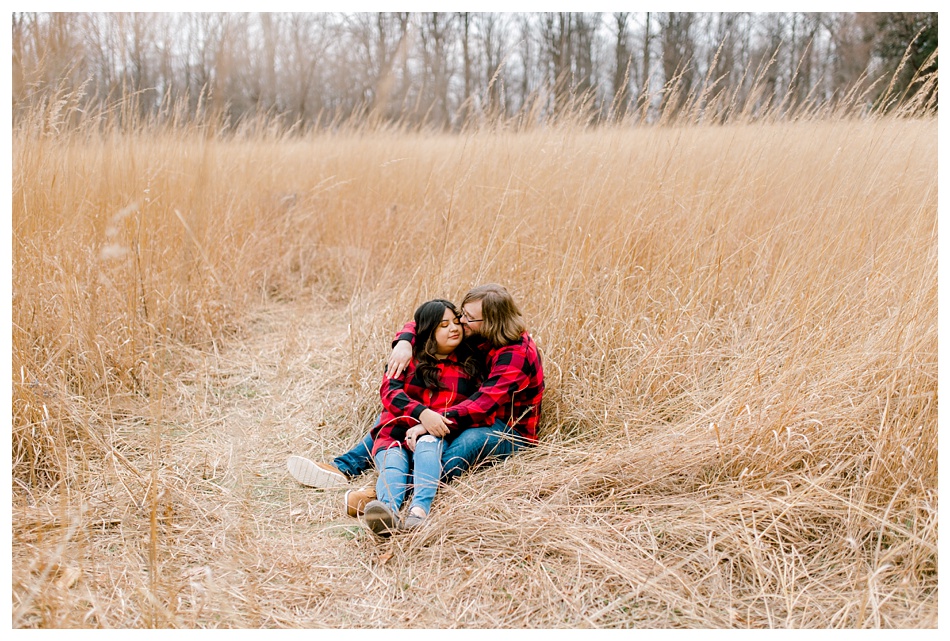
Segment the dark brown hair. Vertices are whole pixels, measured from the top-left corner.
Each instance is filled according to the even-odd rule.
[[[457,318],[461,314],[452,302],[444,299],[435,299],[426,302],[419,306],[413,315],[416,327],[416,338],[413,348],[413,357],[417,363],[417,369],[426,387],[435,390],[441,387],[438,369],[436,331],[444,317],[445,309],[450,309]],[[480,373],[476,360],[469,350],[457,351],[457,357],[464,372],[472,378],[478,378]]]

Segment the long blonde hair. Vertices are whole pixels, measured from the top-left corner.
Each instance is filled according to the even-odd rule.
[[[465,296],[462,302],[463,308],[468,302],[481,301],[481,314],[484,325],[480,333],[496,348],[505,346],[517,341],[526,330],[526,325],[522,315],[517,305],[506,288],[498,284],[486,284],[471,289]]]

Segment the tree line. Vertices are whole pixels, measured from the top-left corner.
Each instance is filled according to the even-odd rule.
[[[648,123],[685,114],[722,119],[729,114],[784,113],[843,105],[885,110],[912,99],[936,111],[937,13],[414,13],[19,13],[13,13],[13,117],[68,95],[79,112],[114,110],[119,119],[192,120],[213,112],[231,125],[263,113],[289,126],[330,126],[350,119],[452,130],[473,122],[551,119],[563,114],[580,115],[592,122],[634,118]]]

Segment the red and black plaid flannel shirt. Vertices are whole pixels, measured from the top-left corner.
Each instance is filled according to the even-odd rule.
[[[491,426],[496,418],[504,421],[532,444],[537,441],[537,425],[540,415],[544,385],[541,358],[535,343],[526,331],[516,342],[499,348],[493,348],[485,341],[481,340],[481,349],[486,350],[486,361],[487,377],[475,393],[464,400],[444,410],[436,410],[455,423],[449,429],[455,434],[467,428]],[[415,336],[415,324],[410,320],[397,335],[392,344],[402,340],[414,341]]]
[[[471,377],[463,370],[458,360],[458,350],[438,362],[441,389],[435,390],[427,388],[417,369],[417,364],[414,359],[400,377],[389,379],[384,376],[380,391],[381,400],[384,408],[379,423],[374,427],[373,434],[374,441],[373,454],[396,443],[403,443],[408,429],[420,423],[419,417],[426,408],[440,413],[469,397],[478,390],[479,380]]]

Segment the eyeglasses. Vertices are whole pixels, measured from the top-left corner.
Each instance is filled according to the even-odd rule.
[[[468,313],[468,312],[463,309],[461,314],[461,318],[466,321],[470,323],[476,322],[480,322],[484,319],[480,319],[472,318]]]

